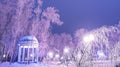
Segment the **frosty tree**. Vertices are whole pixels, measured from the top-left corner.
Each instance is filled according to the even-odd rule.
[[[62,63],[66,62],[64,61],[68,59],[68,56],[70,59],[71,55],[71,54],[73,50],[75,47],[73,43],[72,36],[69,34],[63,33],[59,35],[57,34],[51,34],[50,38],[49,39],[49,50],[54,50],[55,53],[59,53],[59,54],[61,58],[61,60],[59,57],[59,59],[61,62]],[[63,49],[66,47],[69,47],[70,51],[68,52],[71,52],[67,54],[67,57],[66,54],[64,51],[67,51]],[[65,58],[65,56],[66,56],[66,57]],[[63,58],[64,58],[64,59],[63,60]]]
[[[91,47],[90,49],[91,45],[92,42],[88,42],[91,40],[92,41],[90,33],[88,33],[88,31],[84,29],[80,29],[76,31],[74,37],[75,35],[74,44],[78,45],[76,47],[76,48],[73,53],[72,57],[74,62],[76,63],[77,67],[84,65],[86,65],[84,64],[88,61],[90,61],[91,55]],[[85,34],[86,34],[86,35],[85,36]]]
[[[115,26],[104,26],[97,29],[92,30],[86,33],[90,33],[94,35],[94,41],[91,43],[89,43],[90,46],[86,49],[84,45],[85,44],[82,40],[83,35],[85,35],[85,33],[83,30],[84,34],[82,35],[79,34],[77,38],[76,36],[76,38],[78,45],[75,51],[74,52],[73,57],[76,63],[77,62],[79,63],[77,63],[79,67],[81,64],[87,62],[85,61],[90,61],[90,59],[93,60],[115,60],[116,57],[117,59],[119,52],[118,54],[119,50],[119,37],[120,33],[119,30],[119,26],[117,25],[113,25]],[[87,37],[84,39],[88,39]],[[77,31],[80,33],[82,32]],[[76,35],[77,36],[77,32]],[[89,52],[90,51],[92,52]]]
[[[1,8],[0,15],[0,35],[1,33],[0,38],[0,43],[4,45],[4,50],[3,50],[4,52],[2,53],[6,54],[6,58],[9,55],[11,57],[11,61],[17,56],[17,52],[18,51],[14,52],[16,49],[18,40],[23,36],[27,35],[30,34],[28,35],[33,35],[37,37],[40,42],[41,46],[43,45],[45,46],[49,45],[47,43],[47,39],[49,36],[50,31],[51,23],[54,23],[60,25],[64,22],[62,22],[60,21],[60,17],[57,10],[53,7],[49,7],[46,9],[41,9],[42,5],[42,0],[10,0],[12,1],[6,0],[2,1],[2,0],[0,2],[0,10]],[[46,46],[45,48],[47,48]]]
[[[97,48],[97,50],[102,50],[105,54],[105,55],[110,58],[107,58],[113,60],[114,59],[114,55],[113,50],[114,52],[115,45],[118,41],[118,37],[117,37],[119,34],[119,29],[115,26],[107,26],[105,27],[106,26],[102,27],[96,30],[96,32],[95,31],[93,32],[98,34],[94,35],[96,36],[95,46],[96,45],[94,49]]]

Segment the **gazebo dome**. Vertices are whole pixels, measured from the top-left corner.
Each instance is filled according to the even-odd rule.
[[[20,45],[24,44],[28,45],[39,44],[37,38],[34,36],[26,36],[22,37],[18,42],[19,47]]]

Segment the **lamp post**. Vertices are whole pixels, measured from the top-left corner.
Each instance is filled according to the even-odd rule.
[[[60,56],[57,52],[57,54],[55,54],[55,58],[53,59],[57,62],[56,63],[60,61],[59,58],[60,60]]]
[[[63,51],[64,51],[65,60],[65,64],[67,64],[67,65],[67,67],[68,67],[68,63],[67,63],[68,61],[67,62],[68,58],[68,54],[70,53],[70,48],[69,47],[65,47]]]
[[[60,56],[61,55],[57,54],[55,56],[56,59],[60,58]]]
[[[64,48],[64,51],[65,55],[67,53],[69,53],[69,48],[67,47]]]
[[[85,48],[84,51],[88,50],[89,51],[90,51],[90,61],[91,59],[92,61],[91,57],[92,59],[91,52],[92,54],[91,47],[92,45],[89,44],[92,43],[93,40],[94,42],[95,38],[93,34],[88,34],[83,37],[83,42],[85,45],[84,44]],[[88,54],[88,56],[89,56],[89,55]],[[89,52],[88,52],[88,53],[89,53]]]
[[[95,38],[93,34],[88,34],[83,37],[83,42],[85,45],[84,44],[85,48],[88,48],[90,43],[95,40]],[[91,46],[90,47],[91,49]]]
[[[91,41],[95,41],[93,40],[95,39],[93,34],[87,34],[89,35],[86,35],[83,37],[83,41],[86,43],[90,43]]]
[[[52,59],[54,55],[53,56],[53,52],[48,52],[48,58],[51,59]]]

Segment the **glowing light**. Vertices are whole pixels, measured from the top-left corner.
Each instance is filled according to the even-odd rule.
[[[64,59],[63,56],[59,59]]]
[[[88,43],[94,40],[94,35],[90,34],[85,36],[84,35],[83,41],[87,43]]]
[[[100,57],[105,57],[105,55],[103,51],[97,51],[97,55]]]
[[[3,57],[4,58],[7,56],[4,54]]]
[[[67,47],[64,48],[64,53],[69,53],[69,48]]]
[[[33,57],[33,54],[30,54],[30,57]]]
[[[53,52],[49,52],[48,55],[49,58],[53,58]]]
[[[55,58],[59,58],[60,56],[61,55],[57,54],[56,53]]]

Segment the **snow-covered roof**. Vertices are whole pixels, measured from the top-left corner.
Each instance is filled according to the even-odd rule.
[[[34,36],[25,36],[21,38],[18,42],[18,44],[38,44],[39,43],[36,37]]]

